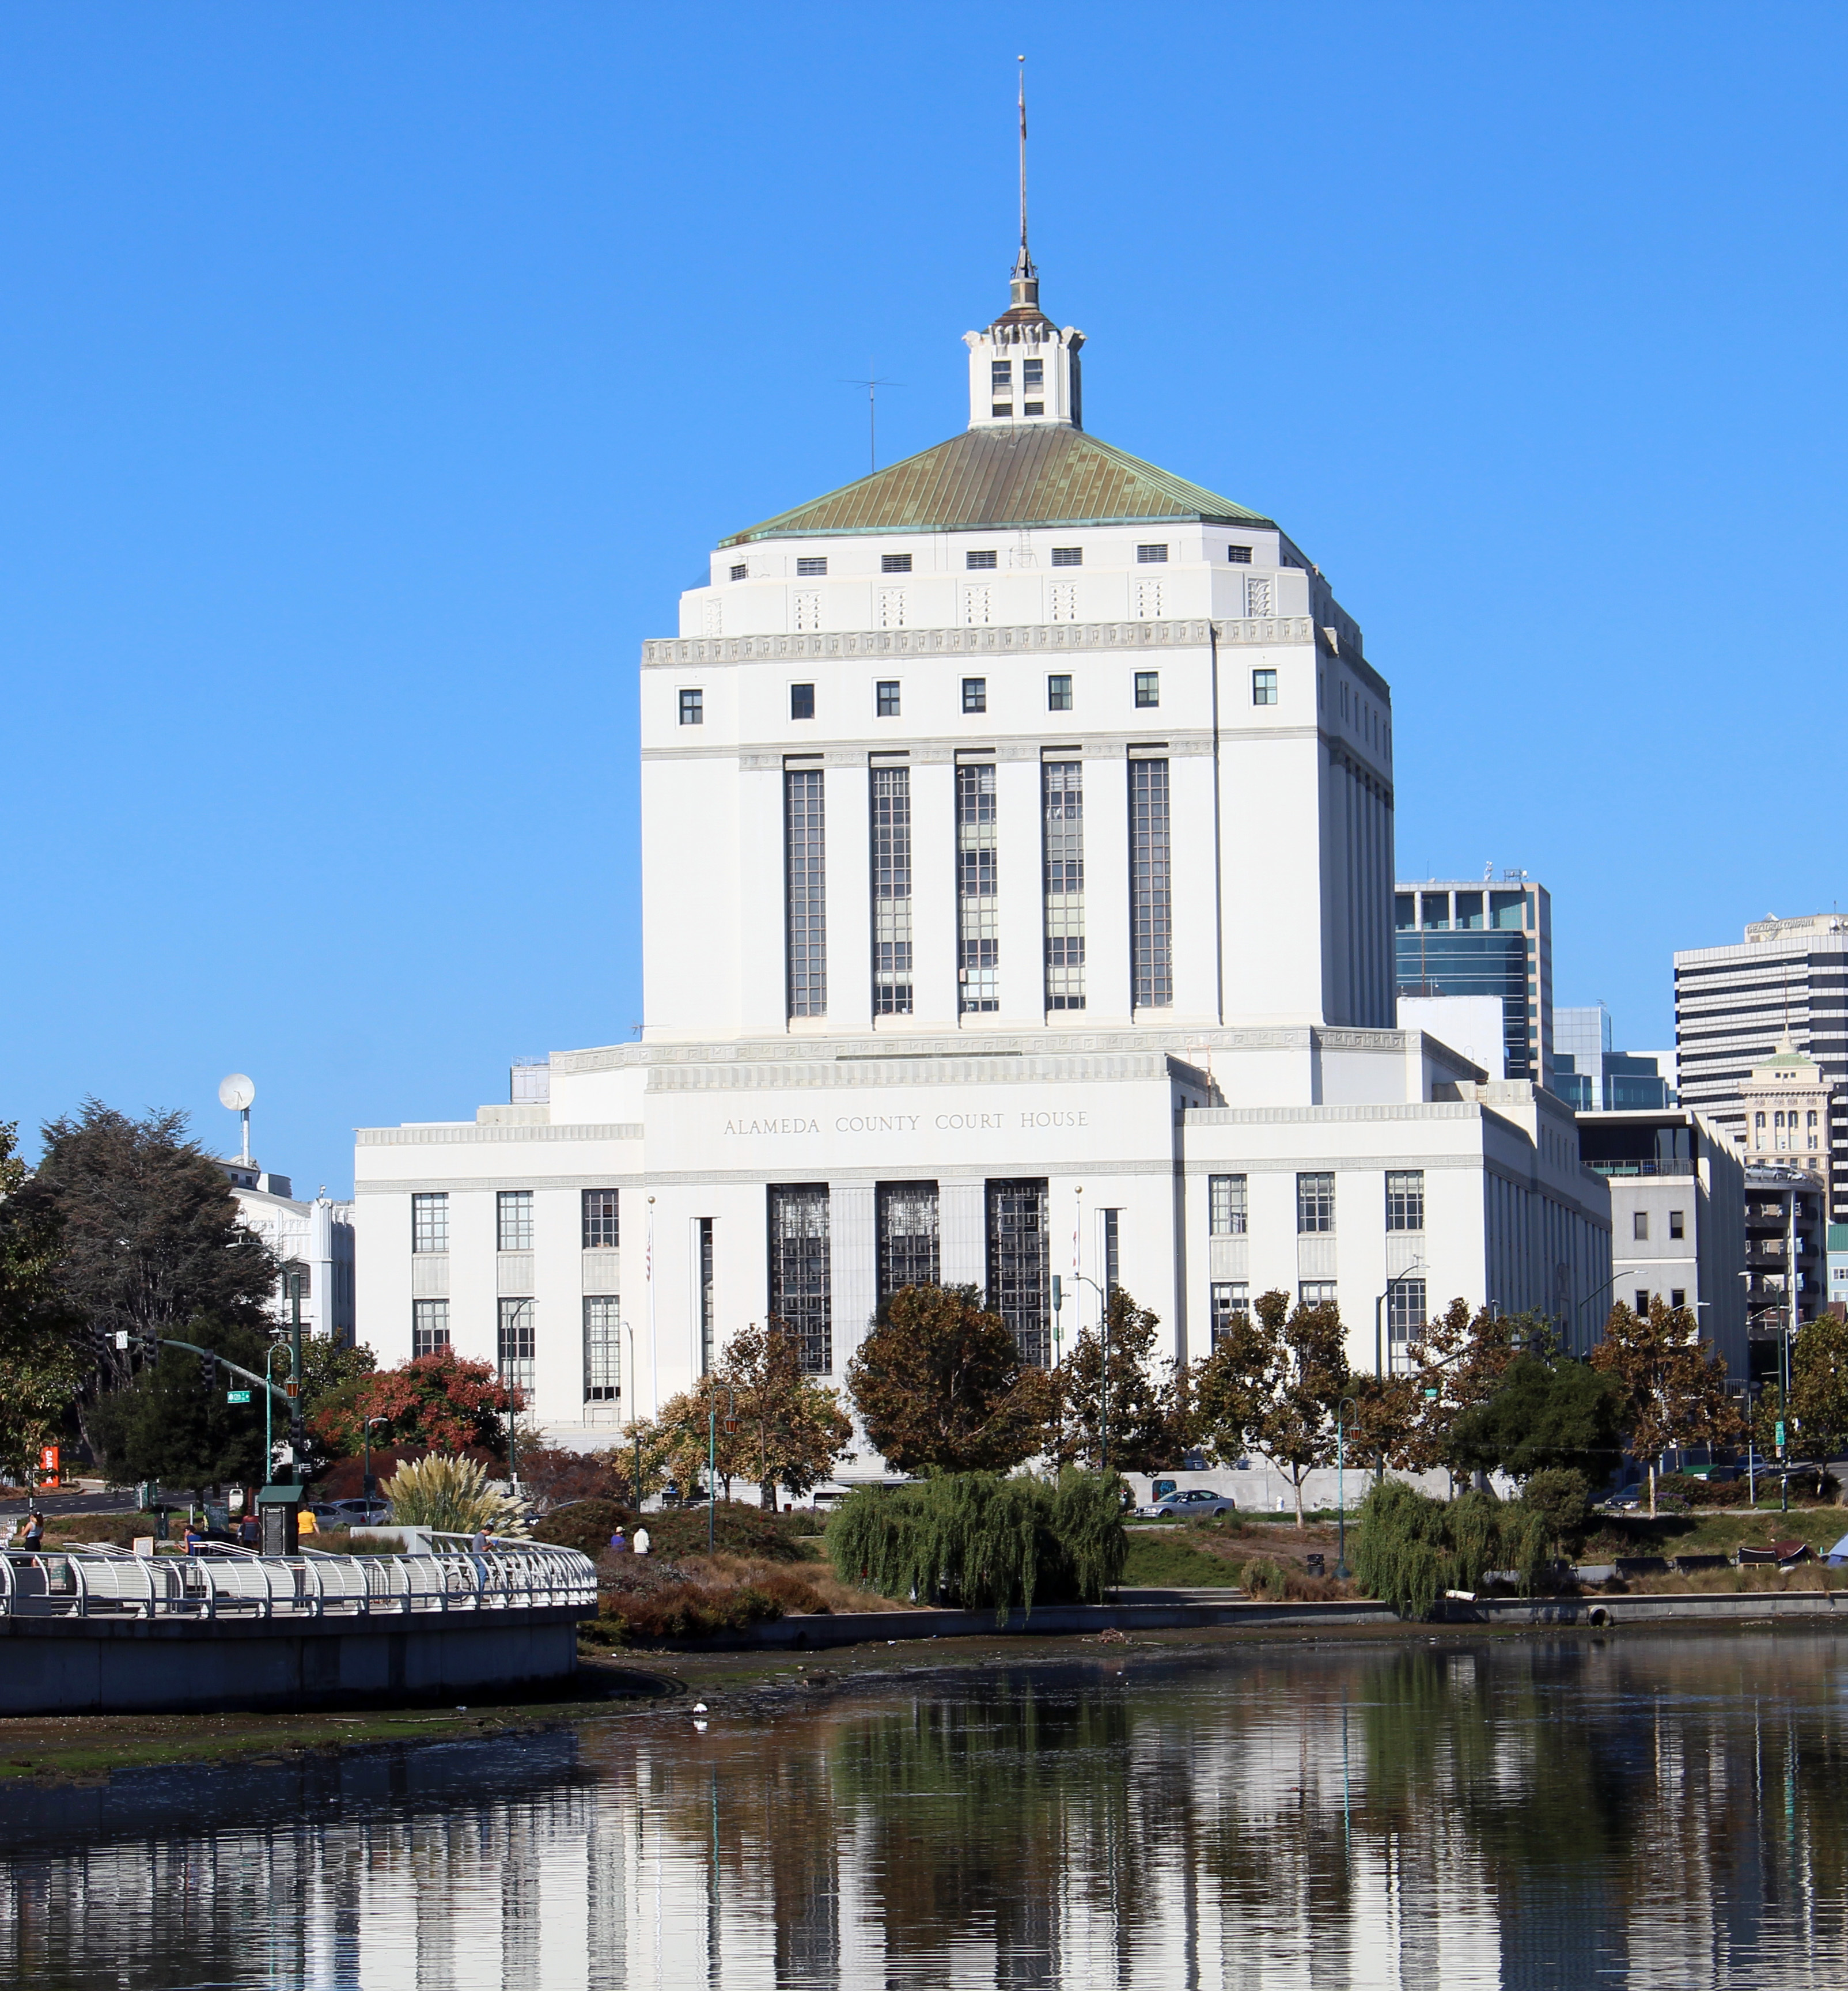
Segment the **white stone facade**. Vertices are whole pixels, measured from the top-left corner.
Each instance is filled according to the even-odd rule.
[[[284,1276],[270,1304],[270,1312],[280,1326],[292,1322],[294,1301],[290,1275],[300,1274],[301,1314],[305,1333],[329,1336],[349,1346],[354,1339],[356,1292],[354,1206],[329,1200],[323,1189],[312,1201],[293,1198],[291,1179],[261,1170],[254,1165],[233,1160],[219,1162],[230,1183],[243,1223],[258,1234],[284,1266]]]
[[[1174,1354],[1205,1354],[1215,1313],[1271,1287],[1339,1298],[1358,1362],[1372,1366],[1377,1300],[1385,1342],[1453,1296],[1570,1316],[1609,1275],[1608,1193],[1581,1163],[1570,1111],[1394,1023],[1391,696],[1322,577],[1272,523],[1081,434],[1074,333],[1034,333],[1037,302],[972,339],[972,361],[1044,349],[1069,412],[1002,417],[972,390],[970,434],[727,542],[681,605],[679,635],[645,644],[641,670],[645,1027],[638,1043],[553,1053],[546,1099],[482,1108],[471,1121],[361,1130],[356,1162],[362,1335],[392,1360],[441,1327],[458,1352],[525,1365],[541,1421],[559,1435],[595,1435],[689,1384],[734,1331],[775,1311],[803,1333],[816,1370],[839,1379],[887,1287],[924,1273],[986,1288],[1036,1357],[1056,1360],[1114,1278],[1160,1314]]]

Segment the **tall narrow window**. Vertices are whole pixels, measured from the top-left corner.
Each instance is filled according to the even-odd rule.
[[[871,770],[871,870],[873,893],[873,1009],[875,1015],[909,1015],[913,1010],[911,839],[908,767],[876,767]]]
[[[1103,1283],[1106,1296],[1113,1295],[1121,1285],[1121,1210],[1107,1207],[1101,1211],[1104,1276]]]
[[[812,720],[815,716],[815,704],[814,684],[791,684],[790,689],[790,714],[792,720]]]
[[[446,1253],[448,1249],[448,1198],[446,1193],[414,1194],[412,1199],[413,1253]]]
[[[536,1357],[535,1302],[530,1298],[501,1298],[499,1303],[498,1366],[501,1381],[506,1387],[519,1390],[529,1400],[535,1383]]]
[[[497,1247],[502,1252],[527,1252],[533,1249],[533,1198],[532,1191],[502,1192],[497,1195]]]
[[[714,1297],[714,1261],[713,1220],[709,1217],[696,1219],[696,1235],[700,1346],[700,1373],[703,1376],[712,1373],[715,1353],[716,1314]]]
[[[1081,1010],[1085,1006],[1082,762],[1074,761],[1043,764],[1046,961],[1045,1001],[1049,1011]]]
[[[1210,1233],[1215,1235],[1245,1235],[1247,1230],[1247,1178],[1243,1174],[1210,1176],[1209,1180]]]
[[[614,1249],[619,1246],[619,1192],[614,1189],[597,1189],[582,1191],[582,1244],[584,1251]]]
[[[768,1312],[796,1339],[805,1370],[815,1374],[832,1372],[831,1280],[829,1189],[825,1184],[768,1185],[769,1226]]]
[[[1388,1171],[1386,1176],[1387,1227],[1388,1231],[1422,1231],[1425,1227],[1424,1197],[1424,1172],[1421,1170]]]
[[[1169,764],[1165,761],[1130,761],[1130,867],[1133,1002],[1137,1008],[1172,1006],[1173,1000],[1169,791]]]
[[[413,1303],[413,1356],[418,1357],[433,1354],[450,1346],[449,1303],[448,1299],[415,1299]]]
[[[986,1185],[989,1258],[988,1305],[1010,1327],[1023,1360],[1038,1366],[1047,1366],[1050,1346],[1049,1242],[1047,1233],[1047,1183],[1044,1179],[989,1180]]]
[[[824,803],[822,771],[819,767],[788,769],[785,771],[788,985],[788,1011],[791,1016],[823,1016],[826,1013]]]
[[[961,764],[957,767],[957,798],[959,1007],[962,1013],[994,1012],[999,1006],[995,796],[995,767],[992,763]]]
[[[941,1282],[938,1185],[934,1182],[880,1183],[876,1189],[878,1302],[881,1305],[904,1287],[936,1285]]]
[[[586,1402],[614,1402],[620,1398],[619,1339],[620,1330],[620,1301],[615,1295],[587,1295],[584,1298],[584,1394]]]

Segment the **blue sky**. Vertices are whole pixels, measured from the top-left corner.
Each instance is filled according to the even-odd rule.
[[[1003,305],[1013,212],[1013,55],[1030,59],[1036,250],[1052,315],[1086,328],[1086,421],[1095,433],[1278,518],[1329,573],[1395,690],[1400,875],[1523,866],[1554,890],[1557,998],[1608,1002],[1625,1043],[1671,1038],[1670,951],[1736,939],[1746,918],[1829,907],[1844,889],[1830,770],[1843,679],[1834,604],[1844,551],[1844,14],[1831,6],[1065,6],[1008,25],[991,9],[318,3],[9,7],[0,22],[0,362],[7,386],[0,580],[9,961],[0,987],[0,1115],[32,1128],[83,1098],[187,1108],[208,1142],[232,1137],[214,1088],[235,1067],[257,1077],[257,1152],[302,1186],[349,1185],[353,1125],[468,1115],[504,1092],[509,1057],[624,1038],[638,1013],[634,665],[720,535],[860,474],[866,410],[849,379],[882,373],[881,461],[941,440],[965,420],[962,333]]]

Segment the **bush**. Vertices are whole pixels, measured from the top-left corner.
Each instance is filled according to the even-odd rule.
[[[1674,1474],[1659,1475],[1657,1482],[1658,1506],[1665,1501],[1681,1503],[1690,1508],[1727,1508],[1747,1505],[1750,1484],[1744,1478],[1717,1482],[1697,1476]],[[1646,1506],[1639,1510],[1646,1513]]]
[[[634,1511],[610,1499],[594,1499],[578,1501],[553,1510],[533,1523],[530,1532],[534,1540],[575,1549],[595,1560],[606,1548],[618,1526],[631,1535],[638,1519]]]
[[[1523,1505],[1543,1518],[1552,1543],[1561,1548],[1581,1539],[1590,1522],[1592,1492],[1587,1477],[1574,1469],[1555,1468],[1538,1471],[1530,1475],[1523,1487],[1521,1498]]]
[[[1547,1515],[1520,1502],[1503,1503],[1490,1494],[1472,1491],[1447,1504],[1429,1498],[1402,1482],[1388,1479],[1373,1488],[1360,1509],[1353,1562],[1356,1579],[1364,1591],[1392,1606],[1402,1618],[1424,1618],[1444,1589],[1475,1590],[1489,1569],[1514,1569],[1523,1594],[1531,1594],[1543,1571],[1549,1537]]]
[[[757,1585],[727,1588],[689,1581],[644,1591],[622,1592],[603,1600],[597,1618],[580,1628],[580,1635],[592,1642],[622,1646],[632,1639],[695,1639],[710,1637],[781,1617],[786,1608],[779,1600]]]
[[[631,1539],[638,1524],[648,1528],[652,1553],[674,1560],[706,1551],[708,1526],[707,1509],[703,1506],[638,1514],[613,1499],[590,1498],[557,1508],[534,1523],[531,1531],[535,1540],[576,1548],[594,1558],[607,1548],[612,1533],[619,1525]],[[781,1516],[748,1503],[720,1502],[713,1514],[713,1547],[722,1552],[770,1561],[798,1563],[810,1559],[801,1537],[812,1526],[812,1517]]]
[[[421,1526],[445,1533],[471,1533],[481,1530],[506,1534],[520,1530],[524,1526],[519,1504],[490,1486],[484,1469],[475,1460],[433,1455],[414,1464],[402,1465],[380,1490],[390,1509],[391,1523],[402,1526]]]
[[[1252,1597],[1268,1601],[1282,1601],[1287,1595],[1287,1579],[1282,1569],[1274,1561],[1261,1557],[1247,1563],[1243,1573],[1243,1586]]]
[[[1119,1582],[1128,1550],[1116,1475],[1067,1471],[1055,1482],[1028,1476],[1004,1479],[989,1472],[946,1475],[897,1489],[862,1489],[850,1495],[829,1523],[825,1543],[841,1578],[893,1598],[914,1596],[923,1604],[943,1598],[964,1608],[995,1608],[999,1619],[1016,1605],[1030,1611],[1035,1600],[1098,1601]]]

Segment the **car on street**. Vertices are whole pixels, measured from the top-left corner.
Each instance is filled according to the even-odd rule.
[[[312,1509],[318,1522],[329,1526],[344,1526],[356,1525],[376,1525],[389,1520],[391,1510],[386,1503],[379,1499],[350,1499],[314,1505]]]
[[[1203,1518],[1236,1513],[1236,1503],[1232,1498],[1205,1489],[1188,1489],[1168,1495],[1138,1509],[1138,1516],[1146,1518]]]

